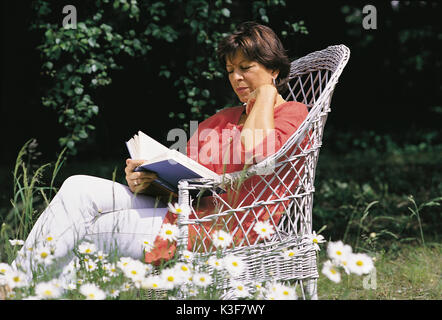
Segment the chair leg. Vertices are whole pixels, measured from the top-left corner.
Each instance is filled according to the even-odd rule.
[[[316,278],[312,278],[306,281],[306,283],[305,288],[306,286],[306,290],[311,300],[318,300],[317,289],[317,280]]]

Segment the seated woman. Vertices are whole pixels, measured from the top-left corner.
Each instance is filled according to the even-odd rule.
[[[218,56],[225,65],[231,86],[243,105],[222,110],[200,124],[196,133],[188,142],[188,155],[218,174],[240,171],[248,164],[254,163],[278,150],[296,130],[307,116],[307,107],[301,103],[285,101],[279,93],[286,85],[290,69],[290,63],[280,40],[270,28],[249,21],[240,25],[237,30],[219,43]],[[36,222],[14,262],[14,266],[23,268],[30,275],[33,263],[27,250],[49,235],[55,239],[54,256],[62,266],[71,259],[76,244],[82,241],[94,242],[100,249],[108,251],[117,248],[119,255],[143,258],[143,241],[155,245],[144,257],[146,262],[155,263],[173,256],[175,247],[159,236],[160,227],[165,223],[175,223],[176,217],[166,205],[155,197],[156,187],[152,182],[156,177],[154,173],[133,171],[144,161],[140,159],[127,159],[125,171],[128,186],[100,178],[80,175],[67,178],[57,194]],[[239,189],[222,195],[230,207],[253,202],[253,197],[242,197],[243,192],[255,187],[257,180],[249,179]],[[249,229],[254,220],[246,217],[242,221],[242,228],[238,228],[239,221],[230,226],[237,231],[234,236],[236,243],[256,243],[256,235],[246,235],[240,230]],[[194,212],[199,217],[213,213],[216,209],[211,197],[203,197]],[[194,247],[196,237],[205,230],[192,226],[189,230],[189,248]],[[226,130],[234,135],[231,139],[221,139]],[[264,214],[259,219],[270,218]],[[283,212],[281,206],[276,212]]]

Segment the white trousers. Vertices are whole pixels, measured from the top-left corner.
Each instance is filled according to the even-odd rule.
[[[110,253],[116,249],[120,256],[127,256],[138,259],[143,257],[143,241],[145,240],[152,244],[161,227],[163,220],[168,209],[166,205],[146,195],[134,195],[127,186],[105,179],[83,175],[75,175],[66,179],[56,195],[38,219],[13,263],[13,267],[21,267],[27,274],[31,275],[31,266],[35,265],[31,260],[33,255],[29,253],[29,248],[35,248],[48,236],[53,237],[52,241],[55,249],[53,254],[61,267],[72,259],[74,247],[83,241],[93,242],[99,250]]]

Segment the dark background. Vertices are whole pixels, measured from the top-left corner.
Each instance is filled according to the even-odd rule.
[[[292,21],[304,20],[310,34],[304,35],[300,34],[295,40],[285,44],[290,56],[295,58],[331,45],[346,44],[351,50],[351,56],[336,88],[332,103],[332,111],[328,119],[326,133],[327,147],[330,152],[344,152],[346,147],[338,144],[339,134],[344,133],[357,137],[363,132],[373,131],[377,134],[389,134],[401,143],[412,142],[427,131],[436,132],[440,131],[441,113],[434,111],[436,106],[441,106],[441,64],[440,60],[441,28],[441,5],[436,2],[408,2],[398,11],[394,11],[389,1],[369,2],[377,7],[377,30],[364,30],[361,25],[348,22],[342,8],[346,3],[361,9],[368,2],[316,1],[287,1],[287,8],[280,13]],[[42,38],[38,32],[28,30],[33,17],[29,1],[2,1],[2,66],[0,124],[0,164],[12,168],[19,149],[29,138],[37,138],[42,158],[52,161],[59,150],[58,139],[64,132],[64,128],[58,124],[56,112],[40,104],[47,84],[41,74],[41,61],[37,47]],[[97,128],[88,145],[81,148],[73,160],[124,158],[128,156],[123,142],[130,138],[137,130],[142,130],[163,142],[168,131],[178,125],[176,121],[168,118],[169,111],[187,107],[175,95],[173,86],[157,76],[157,70],[153,70],[142,61],[127,58],[124,69],[113,74],[113,83],[97,93],[95,98],[101,111],[94,121]],[[241,2],[235,15],[246,15],[247,5]],[[276,32],[280,28],[279,21],[272,18],[270,25]],[[405,31],[409,31],[408,41],[401,42],[401,35]],[[186,54],[184,46],[171,54]],[[418,56],[424,57],[420,67],[415,62]],[[220,90],[230,90],[225,82]]]

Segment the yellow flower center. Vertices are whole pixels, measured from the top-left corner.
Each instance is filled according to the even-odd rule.
[[[224,237],[220,236],[217,238],[221,241],[224,241]]]
[[[174,281],[174,277],[173,276],[169,276],[168,278],[167,276],[167,281],[172,282]]]
[[[314,238],[313,241],[313,243],[318,243],[318,242],[317,238]]]
[[[206,281],[205,277],[200,277],[200,279],[198,279],[202,282],[205,282]]]
[[[41,253],[41,258],[46,258],[48,255],[48,253],[44,252]]]
[[[241,285],[238,285],[237,289],[241,291],[245,288]]]
[[[91,249],[88,248],[84,251],[87,253],[91,253]]]
[[[20,281],[20,277],[16,276],[14,277],[13,278],[14,283],[15,282],[19,282]]]
[[[266,228],[262,228],[261,230],[262,232],[266,232],[267,231]]]
[[[182,211],[182,209],[181,208],[177,208],[176,211],[177,213],[181,213]]]
[[[96,296],[92,293],[88,294],[88,296],[89,298],[94,299],[95,297]]]
[[[284,290],[283,293],[283,295],[287,295],[285,296],[289,295],[289,292],[286,290]]]
[[[170,230],[168,230],[164,233],[166,233],[166,235],[172,235],[172,231]]]
[[[238,264],[235,260],[235,262],[232,262],[232,265],[236,267],[238,266]]]
[[[185,266],[183,265],[181,268],[181,270],[186,271],[190,270]]]
[[[45,290],[44,293],[44,295],[48,296],[52,296],[52,292],[49,290]]]
[[[289,252],[288,256],[290,257],[294,256],[294,252],[292,251],[290,252]]]
[[[356,260],[356,265],[359,266],[363,266],[363,261],[359,260],[357,262]]]
[[[158,284],[157,283],[153,283],[152,286],[154,288],[158,287]]]
[[[131,273],[135,275],[137,274],[137,271],[136,270],[132,270]]]
[[[339,250],[337,250],[336,253],[338,255],[342,255],[342,252]]]
[[[335,269],[331,268],[330,271],[332,274],[336,274],[337,273]]]
[[[53,237],[47,237],[46,240],[48,241],[52,241],[53,239]]]

